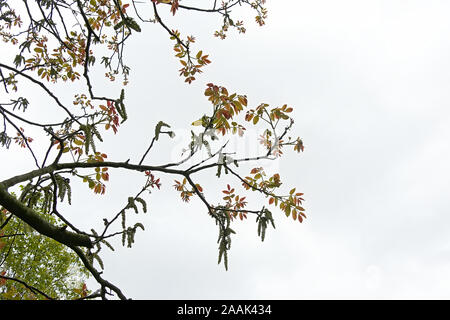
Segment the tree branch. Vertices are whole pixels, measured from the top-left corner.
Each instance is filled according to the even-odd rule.
[[[54,300],[56,299],[49,296],[40,290],[32,286],[21,280],[14,278],[6,276],[0,275],[0,278],[17,282],[21,284],[31,291],[34,294],[38,293],[46,298],[46,299],[50,300]]]
[[[119,298],[123,300],[127,300],[127,299],[124,295],[119,288],[114,285],[101,277],[100,273],[94,268],[80,248],[73,246],[69,246],[79,257],[82,261],[86,268],[89,270],[96,280],[102,287],[102,288],[106,287],[111,289],[112,290],[117,294]]]
[[[104,162],[91,162],[55,163],[46,167],[39,169],[31,171],[27,173],[10,178],[0,183],[4,185],[4,187],[8,188],[18,183],[26,181],[42,175],[49,174],[62,169],[92,168],[100,168],[105,167],[116,168],[120,168],[143,172],[148,170],[153,171],[162,172],[172,174],[184,175],[188,172],[181,170],[171,169],[160,166],[138,165],[125,162]]]
[[[33,78],[27,74],[15,68],[9,66],[2,63],[0,63],[0,67],[2,67],[9,70],[14,72],[22,76],[41,87],[44,91],[46,91],[48,95],[54,99],[58,106],[65,110],[68,115],[69,115],[71,119],[80,124],[79,122],[72,114],[59,100],[45,85]]]
[[[88,236],[82,235],[64,230],[49,223],[42,218],[39,213],[28,207],[7,192],[7,189],[3,183],[0,183],[0,204],[11,213],[18,217],[20,219],[28,224],[38,232],[59,242],[68,246],[80,246],[92,248],[93,244]]]

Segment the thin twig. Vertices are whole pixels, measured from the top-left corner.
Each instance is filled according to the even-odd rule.
[[[53,298],[46,294],[40,290],[32,286],[21,280],[14,278],[6,276],[0,275],[0,278],[17,282],[21,284],[31,291],[34,294],[38,293],[39,294],[45,297],[46,299],[51,300],[56,300],[56,298]]]

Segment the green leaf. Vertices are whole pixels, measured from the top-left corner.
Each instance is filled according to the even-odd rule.
[[[130,28],[138,32],[141,32],[141,28],[140,27],[135,20],[131,17],[126,17],[125,20],[123,20],[126,25]]]
[[[199,120],[192,122],[191,126],[192,125],[195,126],[199,126],[203,124],[203,119],[199,119]]]
[[[4,270],[7,275],[11,275],[41,290],[51,297],[63,300],[71,300],[81,297],[74,290],[87,279],[89,273],[75,253],[64,245],[37,233],[26,224],[13,215],[1,231],[6,235],[11,234],[22,234],[21,236],[0,238],[6,244],[0,248],[1,266],[0,274]],[[0,288],[0,300],[11,299],[44,299],[43,295],[33,294],[24,286],[12,281],[6,281]],[[33,209],[37,211],[42,219],[55,226],[62,226],[62,222],[54,215],[46,214],[42,211],[43,200],[42,193],[35,202],[36,204]],[[0,214],[0,226],[7,216]]]
[[[121,21],[117,24],[114,26],[114,30],[117,30],[124,26],[125,22],[123,20]]]

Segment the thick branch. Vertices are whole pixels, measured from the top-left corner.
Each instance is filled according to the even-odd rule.
[[[3,181],[2,183],[4,187],[8,188],[18,183],[33,179],[33,178],[47,174],[49,174],[62,169],[67,169],[107,167],[114,168],[120,168],[138,171],[142,172],[147,170],[167,173],[174,174],[185,175],[187,171],[166,168],[159,166],[140,165],[132,164],[125,162],[92,162],[88,163],[82,162],[74,162],[72,163],[56,163],[43,168],[31,171],[25,174],[19,175]]]
[[[53,225],[44,220],[37,212],[26,206],[10,194],[8,193],[4,184],[0,183],[0,203],[3,207],[23,221],[28,224],[38,232],[59,242],[68,246],[81,246],[91,248],[93,247],[92,243],[89,237],[64,230]]]

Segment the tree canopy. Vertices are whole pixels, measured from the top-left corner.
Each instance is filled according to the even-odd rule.
[[[0,145],[5,152],[17,147],[27,154],[35,169],[8,178],[0,182],[2,249],[12,247],[21,254],[0,265],[0,288],[13,282],[30,291],[21,297],[67,299],[92,297],[128,299],[122,290],[102,276],[103,262],[99,254],[104,247],[113,249],[109,239],[121,237],[123,246],[132,247],[137,231],[146,227],[141,223],[128,224],[129,213],[147,212],[146,194],[173,187],[185,203],[195,196],[204,204],[206,212],[218,228],[218,261],[228,269],[228,254],[235,231],[231,226],[252,216],[256,219],[258,237],[264,240],[268,228],[275,228],[274,208],[300,223],[306,218],[302,194],[294,186],[284,187],[279,173],[266,170],[259,161],[279,159],[288,150],[300,153],[304,150],[303,140],[289,136],[293,125],[293,107],[287,105],[271,106],[265,102],[249,107],[247,95],[232,91],[219,84],[205,82],[204,96],[209,109],[187,121],[191,128],[191,138],[179,159],[162,164],[153,164],[150,151],[156,143],[169,143],[175,134],[170,124],[154,118],[154,130],[138,151],[141,156],[123,161],[111,159],[101,145],[104,139],[114,139],[129,120],[127,110],[135,106],[127,104],[127,86],[132,85],[132,72],[126,61],[127,42],[137,33],[143,32],[143,24],[153,25],[156,32],[165,32],[173,43],[167,58],[179,60],[180,69],[175,70],[187,86],[197,80],[212,62],[208,54],[198,47],[195,36],[172,28],[163,16],[169,14],[175,19],[181,10],[218,16],[219,26],[211,35],[223,40],[232,29],[239,33],[245,33],[245,22],[238,15],[245,10],[253,11],[257,25],[264,26],[268,13],[263,0],[200,1],[194,4],[179,0],[124,1],[118,0],[44,0],[7,2],[0,0],[0,35],[8,52],[0,58],[0,76],[4,92],[0,102],[0,118],[4,119],[0,133]],[[93,198],[106,193],[112,167],[124,173],[135,171],[142,175],[142,186],[126,199],[117,211],[98,218],[103,220],[104,228],[84,230],[75,219],[66,217],[64,203],[76,206],[71,197],[73,182],[81,182],[92,191]],[[249,128],[261,132],[256,142],[262,146],[263,152],[249,156],[239,154],[228,146],[227,138],[244,138]],[[50,101],[59,121],[49,121],[45,114],[28,116],[28,110],[40,107],[39,102],[31,101],[27,95],[28,87],[36,88]],[[207,193],[207,182],[197,178],[200,171],[208,174],[222,187],[219,203],[214,204]],[[34,276],[25,275],[25,271],[38,270],[39,265],[27,261],[39,258],[58,261],[44,279],[34,272]],[[82,280],[85,274],[91,276],[98,282],[99,288],[89,297]],[[98,93],[105,80],[121,84],[117,92]],[[63,96],[61,86],[71,84],[77,89],[72,101]],[[247,199],[249,192],[259,194],[263,203],[250,204]],[[234,182],[223,182],[223,176],[231,177]]]
[[[0,213],[0,223],[2,227],[0,231],[0,264],[2,269],[0,283],[0,299],[51,299],[55,297],[62,299],[76,299],[87,295],[88,291],[85,282],[88,275],[87,269],[83,266],[77,255],[64,245],[50,238],[40,235],[24,222],[12,215],[8,215],[4,208]],[[48,223],[63,226],[54,215],[41,215]]]

